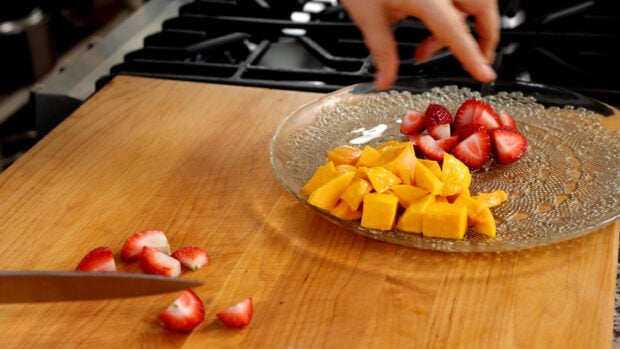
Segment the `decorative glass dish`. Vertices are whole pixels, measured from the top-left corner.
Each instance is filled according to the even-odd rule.
[[[302,107],[287,117],[277,129],[271,144],[271,163],[278,178],[287,190],[302,203],[338,225],[365,236],[391,243],[425,249],[461,252],[490,252],[516,250],[546,245],[578,237],[612,222],[620,216],[620,132],[603,129],[598,118],[613,115],[615,111],[605,105],[575,93],[558,88],[522,82],[494,83],[489,95],[481,96],[481,86],[471,80],[416,79],[398,81],[390,91],[375,91],[372,84],[361,84],[338,90]],[[327,151],[341,145],[374,146],[389,140],[407,140],[400,132],[400,120],[407,110],[424,111],[429,103],[443,104],[453,113],[464,100],[473,97],[482,98],[498,110],[506,110],[517,122],[517,127],[528,137],[529,147],[525,156],[515,163],[503,166],[496,163],[484,168],[472,170],[471,194],[501,189],[508,193],[509,200],[492,210],[497,222],[497,236],[492,238],[468,232],[463,240],[438,239],[395,230],[387,231],[368,229],[360,226],[359,221],[345,221],[311,205],[300,194],[301,187],[309,180],[316,169],[327,161]]]

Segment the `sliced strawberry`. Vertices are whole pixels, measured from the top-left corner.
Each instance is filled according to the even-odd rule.
[[[498,117],[492,107],[487,103],[481,100],[471,98],[465,101],[456,111],[454,123],[454,128],[458,128],[471,123],[478,123],[484,125],[489,130],[499,127]]]
[[[246,299],[237,304],[232,306],[225,310],[216,314],[217,318],[221,321],[226,325],[230,327],[234,327],[238,328],[247,326],[250,322],[252,317],[253,311],[253,304],[251,298],[246,298]]]
[[[452,150],[452,154],[468,166],[477,168],[478,167],[482,167],[487,162],[490,157],[491,149],[491,141],[488,132],[484,129],[482,129],[459,142]]]
[[[113,251],[108,247],[103,246],[94,249],[87,254],[80,262],[77,266],[75,270],[77,271],[90,272],[112,272],[116,271],[116,266],[114,258]]]
[[[201,323],[204,321],[205,315],[204,305],[202,301],[194,291],[189,288],[181,293],[181,295],[168,306],[166,310],[159,314],[159,318],[161,322],[171,329],[179,331],[187,332],[191,331]]]
[[[140,258],[144,246],[148,246],[166,254],[170,254],[170,248],[167,237],[162,231],[156,230],[147,230],[134,234],[127,239],[122,247],[121,256],[123,260],[131,260]]]
[[[140,266],[143,271],[148,274],[153,274],[171,277],[178,277],[181,273],[181,263],[176,259],[165,253],[158,251],[153,248],[144,245],[140,260]]]
[[[497,114],[500,126],[510,127],[512,128],[516,128],[516,123],[512,116],[507,113],[508,112],[503,111],[499,111]]]
[[[502,164],[509,164],[523,157],[528,147],[528,142],[526,137],[521,132],[514,128],[508,127],[501,127],[491,131],[491,137],[493,144],[493,148],[497,161]]]
[[[438,146],[442,149],[447,152],[450,152],[452,149],[458,142],[459,137],[455,135],[453,136],[442,139],[436,141]]]
[[[428,131],[431,136],[436,139],[442,139],[447,138],[451,136],[451,132],[452,116],[448,109],[442,105],[436,104],[429,104],[424,114],[425,116],[425,125]]]
[[[202,248],[197,246],[187,246],[181,248],[170,255],[179,261],[181,265],[191,270],[197,270],[201,268],[210,262],[210,257],[206,251]]]
[[[442,161],[445,150],[440,147],[437,140],[436,140],[431,136],[427,134],[417,134],[412,137],[413,139],[414,146],[421,151],[424,156],[429,159],[437,161]]]
[[[407,111],[406,115],[402,120],[400,131],[402,134],[409,135],[417,133],[423,130],[425,123],[425,118],[424,113],[416,111]]]
[[[484,125],[476,123],[470,123],[461,126],[457,128],[455,128],[454,133],[454,135],[459,137],[460,140],[462,140],[477,132],[482,129],[486,129]]]

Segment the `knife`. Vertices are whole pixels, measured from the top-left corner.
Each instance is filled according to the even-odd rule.
[[[20,303],[83,300],[135,297],[178,291],[202,285],[201,281],[155,275],[116,272],[112,273],[104,272],[50,271],[0,271],[0,303]]]

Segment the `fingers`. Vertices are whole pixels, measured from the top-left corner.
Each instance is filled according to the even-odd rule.
[[[389,88],[395,81],[398,73],[399,61],[397,46],[391,27],[391,21],[394,20],[395,12],[388,11],[377,2],[373,1],[345,0],[342,2],[351,17],[357,24],[362,33],[365,43],[371,54],[376,69],[375,78],[376,88],[382,90]]]
[[[428,58],[429,53],[435,53],[446,45],[461,63],[464,69],[474,78],[483,82],[489,82],[496,79],[496,74],[489,64],[492,60],[497,42],[494,35],[491,31],[498,31],[494,26],[494,19],[482,19],[481,14],[488,16],[493,11],[483,10],[464,6],[460,9],[467,13],[474,12],[477,28],[481,27],[485,32],[481,36],[482,40],[478,43],[471,34],[461,12],[448,1],[439,0],[427,4],[427,9],[421,13],[420,19],[425,22],[430,31],[434,34],[434,39],[424,41],[416,54],[416,58]],[[476,3],[472,1],[467,4]]]

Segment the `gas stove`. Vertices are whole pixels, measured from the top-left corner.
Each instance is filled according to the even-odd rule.
[[[158,78],[308,91],[328,92],[356,83],[373,81],[374,67],[359,30],[336,0],[152,0],[102,42],[87,53],[83,60],[66,69],[57,79],[33,94],[39,134],[45,134],[93,93],[117,75],[131,75]],[[519,80],[562,87],[620,108],[620,70],[617,63],[620,57],[620,28],[616,25],[620,20],[620,4],[615,0],[570,0],[550,2],[536,0],[500,0],[501,22],[501,41],[497,51],[497,70],[500,81]],[[393,25],[401,59],[399,73],[400,77],[468,77],[460,65],[448,51],[441,52],[427,62],[417,62],[412,57],[416,45],[429,34],[423,23],[415,18],[408,18]]]

